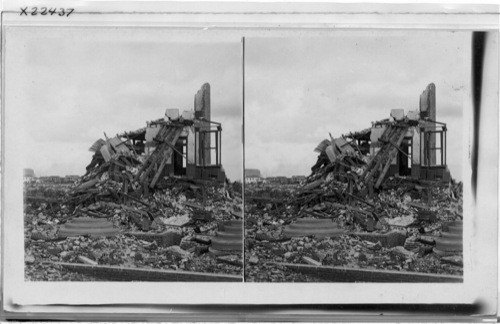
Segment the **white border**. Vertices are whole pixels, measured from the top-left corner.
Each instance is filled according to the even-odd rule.
[[[496,312],[498,260],[497,242],[498,234],[497,214],[498,206],[497,183],[493,179],[498,179],[497,161],[486,161],[481,154],[477,205],[472,209],[474,217],[465,218],[464,231],[465,280],[463,284],[408,284],[300,283],[152,283],[24,282],[23,263],[22,168],[15,164],[20,154],[16,149],[14,125],[23,123],[4,106],[2,118],[3,162],[2,170],[3,182],[3,272],[4,306],[7,311],[28,311],[30,305],[67,304],[73,305],[86,304],[279,304],[287,303],[316,304],[339,304],[422,303],[426,304],[479,302],[485,305],[484,313],[491,314]],[[131,4],[124,7],[123,3],[109,2],[100,3],[76,2],[73,7],[90,12],[114,10],[117,6],[123,11],[158,11],[149,15],[107,14],[74,15],[73,19],[63,21],[54,19],[36,19],[29,23],[35,25],[183,27],[198,30],[203,28],[223,37],[238,37],[297,36],[306,33],[328,34],[327,28],[345,28],[349,29],[370,28],[489,30],[498,31],[498,7],[466,6],[443,7],[434,5],[418,6],[388,7],[323,4],[297,4],[285,7],[281,4],[265,4],[265,10],[258,4],[220,4],[216,7],[210,4],[163,3]],[[489,96],[483,101],[485,108],[482,116],[484,137],[483,148],[498,149],[498,137],[490,134],[498,134],[498,70],[487,73],[488,82],[483,82]],[[27,25],[15,13],[3,12],[3,24],[11,26]],[[378,8],[381,13],[404,9],[410,13],[392,14],[362,13]],[[5,10],[17,10],[18,3],[10,4]],[[469,194],[470,183],[465,181],[465,195]],[[472,206],[472,200],[466,199],[463,206]],[[213,11],[232,13],[215,15]],[[497,52],[490,60],[498,60]],[[1,38],[5,42],[5,27]],[[315,12],[301,15],[301,11]],[[191,11],[200,12],[196,14],[185,13]],[[39,312],[52,311],[44,308]],[[129,311],[120,309],[123,314]],[[203,11],[213,12],[206,15]],[[158,13],[164,10],[171,12]],[[238,10],[246,13],[238,14]]]

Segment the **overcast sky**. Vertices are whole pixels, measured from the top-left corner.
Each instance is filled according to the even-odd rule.
[[[362,130],[371,126],[371,122],[389,117],[391,109],[419,110],[419,95],[431,81],[436,85],[437,120],[448,124],[448,165],[453,178],[462,179],[462,162],[463,102],[468,99],[470,86],[470,54],[471,34],[467,32],[405,31],[344,31],[325,37],[267,38],[245,38],[245,168],[259,168],[264,176],[274,176],[309,175],[311,166],[316,162],[317,154],[313,151],[317,144],[330,135],[337,137],[350,131]]]
[[[163,117],[166,108],[180,108],[180,112],[193,109],[194,95],[206,81],[211,84],[211,119],[222,123],[222,163],[230,180],[242,179],[242,152],[241,135],[242,113],[242,46],[239,38],[229,40],[219,39],[213,40],[203,35],[193,39],[181,32],[171,33],[161,29],[144,29],[97,28],[85,30],[80,28],[16,28],[7,30],[6,44],[6,99],[7,121],[9,113],[23,111],[25,121],[19,126],[20,136],[24,136],[24,144],[21,148],[25,154],[24,167],[34,168],[36,176],[77,174],[82,175],[92,156],[88,149],[96,140],[103,137],[104,131],[109,137],[125,131],[138,129],[145,126],[147,121]]]
[[[33,168],[37,175],[83,174],[93,154],[87,150],[97,138],[143,127],[146,121],[162,117],[166,108],[192,109],[194,95],[204,82],[211,83],[212,119],[223,124],[222,161],[230,180],[241,179],[242,167],[241,153],[242,49],[239,38],[211,38],[201,32],[168,32],[163,29],[96,28],[92,29],[24,28],[7,28],[6,47],[5,95],[7,116],[14,111],[24,113],[24,123],[18,127],[23,138],[24,166]],[[370,127],[372,121],[388,118],[391,109],[402,108],[406,111],[418,109],[420,95],[428,83],[435,82],[437,93],[437,119],[448,124],[448,164],[453,177],[461,180],[462,134],[462,105],[469,97],[470,81],[470,32],[405,31],[351,31],[338,31],[325,37],[298,37],[276,38],[246,38],[245,69],[245,91],[246,167],[260,169],[264,176],[308,174],[317,157],[313,148],[330,133],[335,137],[345,133]]]

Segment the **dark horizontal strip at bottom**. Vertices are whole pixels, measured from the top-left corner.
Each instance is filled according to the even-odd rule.
[[[463,277],[461,276],[424,273],[401,271],[382,270],[360,269],[338,267],[318,266],[286,263],[272,263],[281,266],[285,266],[291,270],[317,277],[325,280],[329,282],[392,282],[396,283],[407,282],[435,282],[463,283]]]
[[[216,274],[196,272],[168,270],[148,269],[144,269],[124,267],[100,265],[91,265],[71,263],[55,262],[53,264],[61,266],[67,269],[67,270],[85,274],[94,277],[106,279],[113,281],[160,281],[171,282],[175,281],[190,282],[243,282],[243,276],[224,274]]]

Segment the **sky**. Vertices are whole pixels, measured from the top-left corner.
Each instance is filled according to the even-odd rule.
[[[308,175],[317,158],[314,148],[331,133],[334,138],[350,132],[372,127],[370,122],[389,118],[391,109],[419,110],[419,96],[431,82],[436,86],[437,120],[447,124],[448,151],[447,156],[448,166],[454,179],[462,180],[463,132],[463,106],[470,93],[470,55],[471,32],[425,31],[360,31],[352,30],[335,32],[327,36],[274,38],[245,38],[245,168],[260,169],[262,176],[279,176]]]
[[[11,113],[23,113],[23,122],[17,135],[23,137],[24,167],[32,168],[37,176],[83,174],[93,155],[88,149],[98,138],[104,138],[104,132],[110,137],[125,131],[135,130],[145,126],[146,122],[163,117],[167,108],[178,108],[182,111],[193,109],[194,95],[206,81],[211,84],[211,112],[212,120],[222,123],[222,164],[230,180],[242,180],[242,47],[240,38],[226,39],[209,37],[200,32],[196,33],[173,32],[158,28],[127,29],[123,28],[26,28],[18,27],[6,29],[6,40],[5,102],[7,123]]]

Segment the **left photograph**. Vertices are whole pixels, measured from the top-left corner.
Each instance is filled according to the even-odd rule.
[[[91,28],[18,28],[6,30],[5,117],[8,138],[13,128],[10,117],[21,122],[16,128],[19,165],[23,174],[24,242],[25,281],[243,281],[242,268],[242,174],[242,43],[238,40],[225,40],[178,34],[161,29]]]

